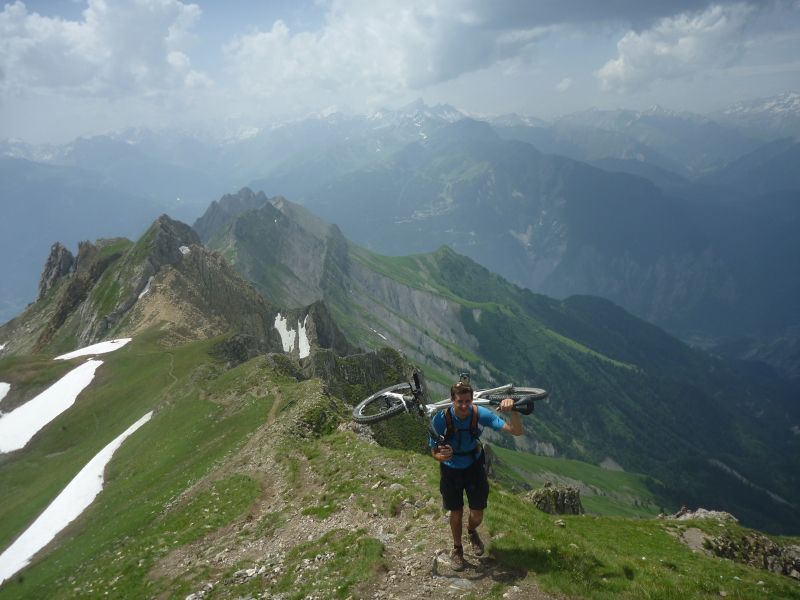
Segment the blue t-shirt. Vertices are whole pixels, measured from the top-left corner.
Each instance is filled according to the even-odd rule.
[[[472,411],[478,409],[478,422],[480,426],[489,427],[497,431],[501,430],[506,423],[501,417],[492,411],[483,407],[472,405],[468,416],[464,419],[459,419],[455,414],[453,406],[446,408],[451,413],[454,429],[461,430],[454,433],[454,439],[449,439],[446,443],[452,447],[454,454],[450,461],[442,463],[453,468],[465,468],[471,465],[475,459],[470,455],[456,455],[456,453],[469,453],[478,445],[478,439],[473,439],[470,431],[472,423]],[[440,410],[433,418],[433,427],[440,435],[444,435],[447,428],[445,410]],[[434,447],[439,445],[432,439],[429,446]],[[478,427],[478,438],[482,429]]]

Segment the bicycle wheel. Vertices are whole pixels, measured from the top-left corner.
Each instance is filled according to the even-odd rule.
[[[506,398],[510,398],[517,400],[530,397],[534,401],[542,400],[548,396],[548,392],[545,390],[537,388],[514,387],[512,393],[498,394],[492,394],[483,398],[493,401],[500,401]]]
[[[405,411],[405,407],[402,401],[396,398],[384,396],[388,392],[406,395],[412,395],[412,390],[410,384],[404,383],[389,387],[376,393],[364,400],[353,409],[353,420],[358,423],[367,424],[374,423],[388,419]]]

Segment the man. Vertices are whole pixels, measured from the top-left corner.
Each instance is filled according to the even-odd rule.
[[[441,411],[434,417],[433,424],[438,434],[447,436],[443,446],[431,439],[432,455],[440,464],[441,477],[440,488],[445,509],[450,511],[450,523],[454,547],[450,556],[454,571],[461,571],[464,567],[462,539],[464,492],[466,492],[469,504],[468,536],[474,552],[479,556],[484,553],[484,545],[476,530],[481,523],[488,500],[489,486],[485,466],[485,456],[478,442],[480,432],[477,425],[519,436],[523,434],[523,426],[519,412],[513,412],[514,401],[509,398],[502,400],[500,411],[511,413],[511,423],[507,422],[489,409],[472,405],[473,391],[469,383],[461,381],[451,387],[451,407]],[[448,412],[452,426],[448,427]]]

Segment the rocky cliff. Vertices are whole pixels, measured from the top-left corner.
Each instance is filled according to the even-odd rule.
[[[324,303],[318,302],[287,309],[281,308],[262,297],[236,273],[221,255],[205,248],[196,232],[187,225],[162,215],[136,244],[120,238],[81,243],[77,259],[70,261],[72,255],[61,245],[55,244],[45,266],[41,298],[18,317],[0,329],[4,344],[4,356],[32,352],[63,352],[88,345],[107,338],[135,336],[152,330],[168,330],[173,344],[236,333],[247,349],[247,357],[270,352],[286,353],[303,359],[321,347],[341,354],[349,354],[357,350],[341,333]]]

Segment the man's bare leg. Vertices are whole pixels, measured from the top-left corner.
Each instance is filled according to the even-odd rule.
[[[482,522],[484,515],[484,510],[474,510],[470,509],[470,512],[468,520],[468,529],[474,531]]]
[[[460,510],[450,512],[450,525],[454,543],[454,546],[458,546],[462,545],[463,517],[463,508]],[[468,529],[474,531],[477,527],[481,525],[484,515],[484,510],[470,510],[468,521]]]
[[[483,510],[470,510],[470,513],[468,521],[468,531],[469,541],[476,556],[482,556],[485,551],[485,546],[476,530],[478,526],[482,523],[484,512]]]
[[[462,546],[462,540],[463,514],[463,508],[459,510],[450,512],[450,524],[454,546]]]

